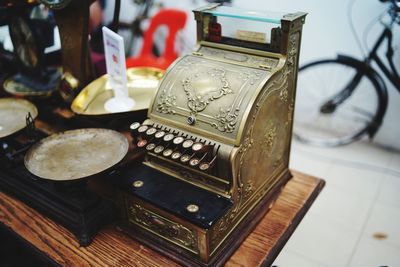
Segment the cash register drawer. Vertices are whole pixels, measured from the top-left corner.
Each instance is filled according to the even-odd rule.
[[[232,207],[232,202],[228,199],[219,195],[179,180],[171,176],[155,170],[139,163],[136,168],[130,168],[123,178],[123,186],[125,198],[126,216],[130,224],[144,229],[195,254],[200,254],[204,248],[201,241],[207,238],[208,230]]]

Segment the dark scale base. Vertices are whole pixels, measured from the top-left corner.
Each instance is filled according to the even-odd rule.
[[[55,97],[47,99],[36,99],[39,110],[39,119],[35,123],[38,128],[30,127],[0,141],[0,190],[12,195],[61,225],[75,235],[81,246],[88,246],[96,234],[102,227],[116,219],[116,210],[113,203],[88,190],[86,181],[80,182],[57,182],[41,179],[31,174],[25,167],[23,161],[25,153],[34,142],[33,140],[39,140],[54,132],[84,127],[102,127],[116,129],[121,125],[117,123],[110,125],[116,121],[120,122],[124,120],[110,120],[108,125],[99,121],[71,116],[58,112],[56,106],[60,106],[60,99]],[[106,177],[108,173],[94,179]]]
[[[35,141],[55,132],[72,129],[87,127],[119,129],[121,125],[129,125],[128,123],[122,124],[123,119],[119,118],[103,122],[93,119],[82,118],[75,116],[69,112],[57,112],[56,106],[60,105],[59,98],[55,97],[47,99],[36,99],[39,110],[39,117],[35,123],[36,127],[28,127],[21,131],[0,141],[0,190],[12,195],[61,225],[75,235],[80,245],[85,246],[89,245],[94,237],[101,228],[116,219],[117,214],[114,203],[87,189],[87,182],[58,182],[41,179],[29,173],[23,162],[25,153]],[[93,179],[106,178],[107,173]]]
[[[103,199],[86,189],[86,181],[58,182],[41,179],[29,173],[23,164],[23,160],[25,152],[30,146],[31,142],[21,142],[14,139],[1,143],[2,147],[0,149],[0,189],[16,197],[28,205],[42,213],[46,216],[62,225],[75,235],[81,246],[86,246],[90,244],[95,234],[105,225],[110,222],[115,218],[113,205],[109,202]]]
[[[37,180],[22,166],[10,168],[10,171],[0,171],[0,188],[6,192],[11,194],[51,219],[61,224],[76,236],[81,246],[88,246],[91,242],[95,234],[104,226],[114,219],[114,209],[112,204],[85,189],[86,182],[69,184],[53,182],[49,181]]]

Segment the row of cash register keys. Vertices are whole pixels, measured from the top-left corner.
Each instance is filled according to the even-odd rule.
[[[216,158],[214,151],[214,145],[210,144],[206,144],[181,135],[176,135],[168,130],[159,128],[159,127],[147,125],[143,125],[138,122],[135,122],[130,125],[131,135],[136,138],[136,143],[137,147],[153,153],[173,160],[181,163],[182,164],[186,164],[193,168],[197,168],[203,171],[208,172],[215,162]]]

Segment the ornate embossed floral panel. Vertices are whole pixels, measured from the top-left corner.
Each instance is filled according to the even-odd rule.
[[[257,89],[262,85],[269,73],[265,70],[257,69],[200,57],[189,55],[179,60],[175,65],[172,71],[165,76],[159,88],[151,110],[150,117],[169,121],[193,132],[204,133],[210,134],[214,136],[222,136],[233,141],[236,139],[241,121],[245,112],[246,107],[251,106],[252,97],[257,93]]]

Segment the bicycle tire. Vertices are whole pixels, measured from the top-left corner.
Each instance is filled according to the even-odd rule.
[[[363,63],[352,58],[351,57],[339,57],[335,59],[331,59],[315,61],[302,66],[299,70],[293,133],[295,138],[304,143],[321,146],[336,146],[348,144],[363,137],[368,134],[372,138],[379,127],[381,123],[387,107],[387,94],[386,87],[382,84],[381,80],[373,70]],[[331,112],[325,113],[321,111],[321,106],[339,92],[355,78],[357,73],[361,76],[360,80],[355,83],[355,87],[351,94]],[[334,71],[341,71],[340,76],[336,77]],[[321,71],[329,70],[329,74],[321,74]],[[305,85],[311,82],[312,86]],[[338,81],[341,85],[335,85]],[[314,103],[311,97],[315,97]],[[325,86],[330,88],[321,88]]]

